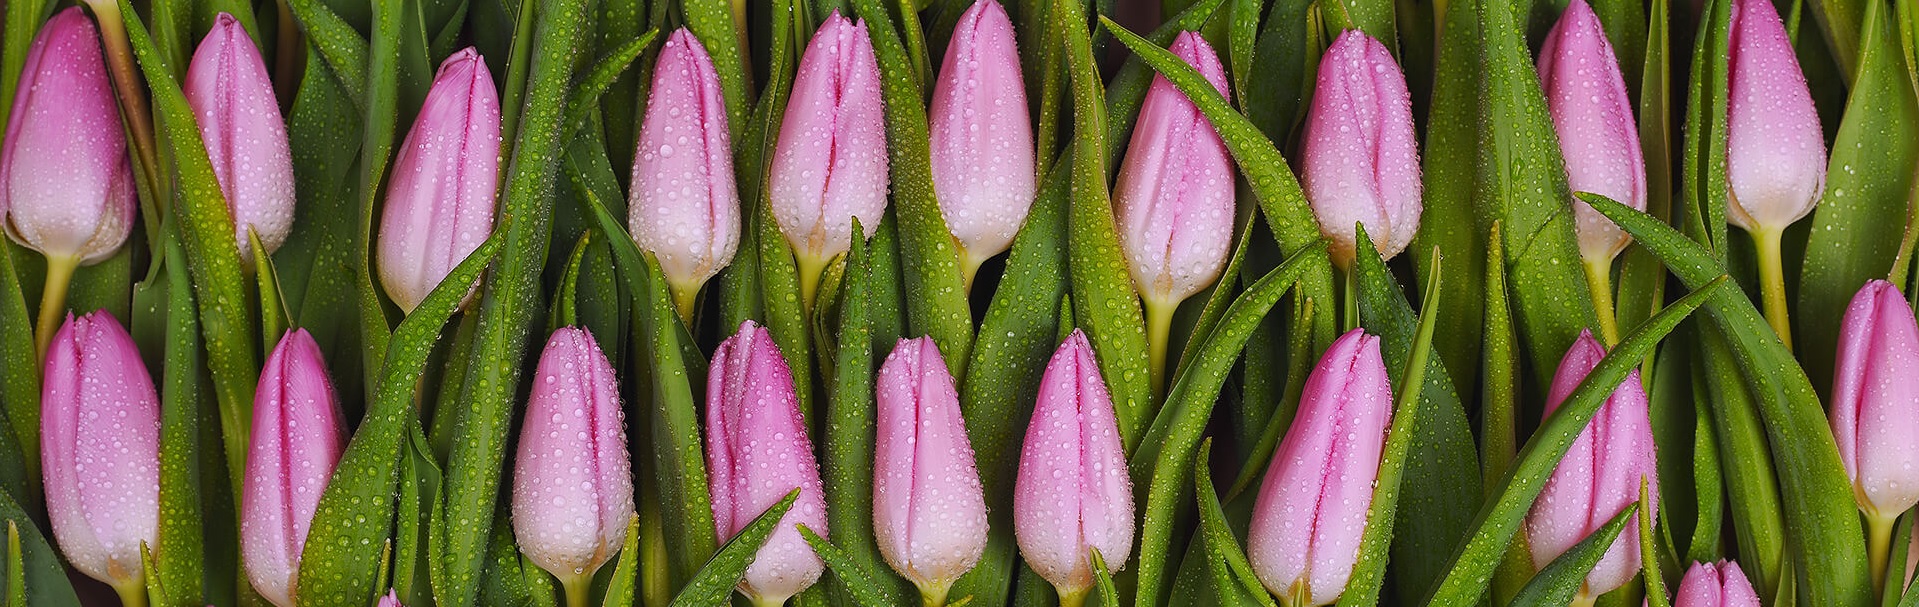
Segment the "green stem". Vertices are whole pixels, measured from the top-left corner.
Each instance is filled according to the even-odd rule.
[[[1611,256],[1586,257],[1583,264],[1595,312],[1605,345],[1610,347],[1618,343],[1620,336],[1617,325],[1611,278]]]
[[[1173,318],[1179,302],[1159,302],[1147,297],[1144,307],[1149,351],[1149,377],[1151,390],[1155,398],[1163,397],[1166,381],[1166,364]]]
[[[961,267],[963,290],[970,297],[973,284],[980,268],[987,259],[975,256],[962,249],[961,254]]]
[[[814,307],[814,302],[822,275],[827,264],[827,260],[815,257],[809,254],[796,251],[795,259],[799,282],[802,309],[807,318],[811,318]]]
[[[1083,607],[1090,592],[1091,588],[1089,587],[1070,590],[1060,589],[1056,588],[1059,599],[1058,603],[1060,607]]]
[[[66,303],[71,279],[78,266],[79,257],[48,256],[45,279],[35,336],[38,359],[43,361],[54,333],[59,328],[65,315]]]
[[[696,282],[683,284],[676,281],[669,281],[669,289],[677,311],[682,321],[690,327],[693,323],[693,316],[699,292],[703,284]]]
[[[1592,607],[1596,604],[1598,597],[1591,595],[1582,587],[1570,603],[1568,607]]]
[[[118,595],[122,607],[146,607],[148,603],[148,598],[144,581],[143,574],[125,582],[112,585]]]
[[[1784,272],[1781,249],[1782,231],[1777,229],[1763,228],[1751,232],[1757,249],[1758,264],[1765,316],[1789,351],[1792,345],[1789,316],[1786,300]]]
[[[1343,331],[1349,331],[1359,327],[1360,322],[1358,309],[1356,275],[1349,267],[1345,273],[1345,280],[1342,286],[1342,304],[1343,314],[1341,319]]]
[[[559,577],[568,607],[588,607],[591,603],[590,595],[592,582],[592,575],[584,573]]]
[[[749,595],[749,602],[755,607],[783,607],[786,603],[788,597],[762,597]]]
[[[919,588],[923,607],[945,607],[952,584],[951,580],[944,582],[933,582]]]
[[[1884,591],[1888,576],[1889,556],[1890,548],[1894,533],[1896,517],[1868,514],[1866,517],[1869,554],[1869,566],[1873,581],[1873,588]]]

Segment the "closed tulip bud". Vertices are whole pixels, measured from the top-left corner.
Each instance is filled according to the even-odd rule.
[[[1760,607],[1761,603],[1757,593],[1738,565],[1731,561],[1721,561],[1717,563],[1696,563],[1685,574],[1679,587],[1674,607]]]
[[[958,20],[934,86],[929,115],[932,177],[944,219],[962,251],[964,276],[969,284],[982,262],[1008,249],[1026,217],[1037,192],[1035,146],[1013,26],[1005,9],[995,0],[977,0]]]
[[[1650,427],[1647,397],[1635,370],[1619,385],[1584,428],[1554,470],[1525,520],[1534,567],[1543,567],[1638,501],[1643,480],[1652,502],[1646,507],[1657,510],[1658,488],[1654,443]],[[1628,582],[1640,569],[1639,524],[1630,523],[1584,580],[1581,595],[1595,598]],[[1550,416],[1604,357],[1604,348],[1589,332],[1584,332],[1566,354],[1556,372],[1544,413]]]
[[[629,520],[634,514],[633,482],[615,370],[590,333],[567,326],[552,333],[539,360],[515,458],[512,501],[514,534],[521,551],[535,564],[558,577],[569,594],[584,592],[594,573],[623,547]]]
[[[1155,76],[1141,107],[1140,114],[1116,182],[1113,197],[1121,244],[1136,288],[1148,303],[1176,304],[1211,284],[1224,268],[1235,219],[1234,167],[1217,132],[1191,101],[1162,76]],[[1222,95],[1228,93],[1225,71],[1215,51],[1195,32],[1182,32],[1169,49],[1207,78]]]
[[[683,314],[689,317],[694,298],[702,285],[733,259],[740,239],[741,223],[740,203],[736,188],[726,110],[717,72],[701,42],[686,29],[675,30],[659,53],[649,100],[641,127],[633,167],[629,229],[640,247],[655,254]]]
[[[1094,581],[1090,549],[1097,548],[1114,571],[1122,569],[1130,554],[1135,532],[1132,486],[1111,397],[1097,365],[1092,347],[1082,331],[1075,330],[1053,355],[1041,379],[1037,400],[1024,438],[1016,480],[1014,502],[1015,540],[1026,563],[1064,595],[1083,595]]]
[[[48,516],[61,551],[74,568],[125,593],[144,592],[141,545],[156,548],[159,507],[159,405],[155,388],[133,339],[111,314],[102,311],[75,318],[70,315],[54,336],[46,359],[41,407],[41,449]]]
[[[1261,583],[1290,607],[1325,605],[1335,602],[1346,588],[1359,555],[1393,406],[1393,394],[1377,338],[1356,328],[1334,341],[1305,382],[1297,416],[1275,453],[1255,504],[1248,542],[1248,556]]]
[[[461,261],[490,236],[495,215],[500,161],[500,107],[492,76],[478,52],[469,47],[452,55],[441,64],[424,104],[393,163],[378,236],[377,262],[381,282],[390,298],[404,310],[411,311]]]
[[[1808,214],[1822,194],[1828,162],[1820,121],[1791,41],[1771,0],[1733,0],[1730,37],[1727,166],[1731,195],[1727,220],[1748,231],[1778,231]]]
[[[344,450],[344,423],[320,348],[308,332],[298,328],[286,334],[268,357],[255,394],[249,446],[242,483],[241,552],[244,568],[255,591],[278,607],[293,607],[301,556],[320,498]]]
[[[776,222],[795,251],[805,301],[811,303],[813,289],[826,262],[850,248],[852,218],[858,218],[867,238],[876,231],[887,203],[888,181],[887,146],[879,72],[865,21],[849,21],[836,12],[817,30],[801,59],[767,176],[769,197]]]
[[[6,214],[6,229],[16,242],[47,255],[52,265],[92,264],[115,254],[131,233],[135,209],[135,184],[115,95],[110,83],[95,25],[79,7],[62,10],[46,23],[28,49],[0,154],[0,213]]]
[[[255,233],[268,253],[275,251],[285,242],[293,222],[295,198],[293,172],[287,130],[274,95],[273,83],[260,54],[246,31],[230,14],[219,13],[212,28],[193,55],[184,84],[185,97],[196,116],[205,147],[235,225],[237,244],[241,259],[251,264],[252,254],[247,232]]]
[[[1391,52],[1382,44],[1357,29],[1343,32],[1323,54],[1317,73],[1316,86],[1303,132],[1300,175],[1302,188],[1317,217],[1322,233],[1330,240],[1333,260],[1342,268],[1350,267],[1356,253],[1356,224],[1363,224],[1383,257],[1389,259],[1408,247],[1419,226],[1422,211],[1420,170],[1409,95],[1404,75]]]
[[[405,607],[399,600],[396,591],[390,590],[388,594],[381,597],[376,607]]]
[[[750,320],[715,350],[708,375],[706,402],[707,464],[710,494],[718,539],[727,541],[793,490],[800,489],[799,497],[748,567],[739,589],[759,605],[776,605],[814,584],[824,565],[795,527],[802,524],[824,537],[828,531],[819,469],[798,403],[788,364],[767,330]]]
[[[1538,63],[1538,71],[1565,163],[1571,191],[1596,193],[1644,211],[1647,203],[1646,172],[1629,94],[1615,54],[1597,16],[1585,0],[1572,0],[1546,39]],[[1581,255],[1588,259],[1610,260],[1626,247],[1629,237],[1612,222],[1579,199],[1572,200]]]
[[[880,368],[877,383],[877,440],[874,468],[874,526],[880,552],[893,569],[916,584],[930,605],[941,605],[953,581],[976,565],[986,545],[987,515],[980,479],[962,416],[957,389],[935,342],[929,336],[915,339],[902,339]]]
[[[1890,519],[1919,503],[1919,445],[1912,440],[1919,432],[1919,385],[1912,380],[1919,375],[1919,327],[1905,297],[1889,282],[1873,279],[1856,293],[1843,318],[1835,364],[1835,380],[1830,411],[1832,427],[1841,456],[1860,506],[1869,516]]]

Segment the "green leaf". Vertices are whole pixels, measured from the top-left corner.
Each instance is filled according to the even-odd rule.
[[[9,597],[23,597],[25,606],[77,607],[81,604],[72,587],[61,557],[34,523],[29,515],[10,494],[0,490],[0,518],[8,521],[10,534],[17,534],[20,547],[18,559],[8,556],[9,581],[7,590]],[[24,589],[19,585],[17,581],[24,581]],[[24,569],[16,574],[15,569]],[[10,536],[9,543],[15,543]],[[14,552],[10,546],[10,555]]]
[[[720,81],[733,141],[741,141],[740,135],[748,120],[747,113],[750,104],[751,76],[749,59],[742,56],[746,32],[739,31],[734,18],[734,4],[726,0],[687,0],[680,2],[686,27],[699,39],[711,59]]]
[[[362,139],[360,121],[343,88],[327,69],[308,69],[287,118],[294,170],[296,198],[294,224],[298,226],[273,258],[290,323],[306,329],[316,339],[329,363],[336,388],[345,399],[347,418],[355,418],[371,384],[362,368],[364,357],[360,345],[360,276],[371,277],[360,222],[361,214],[356,181],[352,177]],[[320,59],[309,50],[308,64],[318,65]]]
[[[1641,82],[1639,83],[1638,132],[1643,156],[1647,170],[1647,211],[1655,217],[1668,221],[1672,218],[1673,162],[1671,143],[1672,114],[1669,17],[1670,3],[1666,0],[1652,0],[1648,5],[1649,17]],[[1629,245],[1619,272],[1619,285],[1615,314],[1618,327],[1629,330],[1645,320],[1664,303],[1665,270],[1656,257],[1642,247]]]
[[[1110,606],[1117,606],[1121,604],[1116,586],[1105,559],[1097,547],[1088,546],[1089,556],[1095,575],[1097,592],[1101,600],[1101,605]]]
[[[1776,588],[1783,578],[1786,537],[1786,524],[1774,456],[1768,445],[1760,413],[1755,407],[1753,395],[1743,378],[1726,339],[1717,327],[1701,326],[1696,330],[1699,365],[1704,386],[1702,403],[1709,411],[1720,460],[1738,464],[1725,467],[1724,479],[1740,560],[1758,588]]]
[[[1204,549],[1216,596],[1237,596],[1264,607],[1276,607],[1272,597],[1264,588],[1251,567],[1250,561],[1228,525],[1211,477],[1210,468],[1211,438],[1201,444],[1195,469],[1196,478],[1195,482],[1199,500],[1200,522],[1197,541],[1204,542]]]
[[[1608,522],[1552,561],[1536,575],[1514,599],[1513,605],[1564,605],[1570,603],[1592,569],[1608,551],[1628,523],[1634,521],[1641,505],[1635,502],[1613,517]]]
[[[7,591],[6,602],[7,607],[27,607],[26,596],[25,560],[17,521],[9,520],[8,524],[6,563],[6,587]]]
[[[723,605],[728,597],[739,584],[758,551],[776,529],[784,516],[799,496],[801,489],[795,488],[746,526],[715,553],[685,585],[671,603],[672,607],[699,607]]]
[[[1849,84],[1857,85],[1855,75],[1860,74],[1860,66],[1865,60],[1861,55],[1867,51],[1861,48],[1870,43],[1861,44],[1862,28],[1861,22],[1868,11],[1868,5],[1873,4],[1862,0],[1810,0],[1805,3],[1819,24],[1832,57],[1839,65],[1841,73]]]
[[[354,106],[363,109],[367,107],[367,58],[369,51],[368,41],[346,21],[320,0],[287,0],[287,5],[300,24],[311,48],[324,63],[310,63],[315,66],[322,65],[331,70]]]
[[[597,61],[589,71],[582,75],[567,99],[564,111],[563,127],[568,136],[562,138],[568,141],[588,125],[588,118],[598,110],[600,99],[643,51],[647,50],[658,31],[650,30],[614,49]]]
[[[899,600],[886,591],[884,583],[875,579],[872,567],[858,563],[853,556],[835,546],[803,524],[796,524],[797,528],[807,543],[832,571],[839,583],[853,598],[855,603],[868,607],[881,607],[900,604]]]
[[[1641,532],[1638,536],[1642,564],[1641,575],[1644,582],[1649,607],[1672,607],[1660,566],[1660,553],[1655,547],[1657,534],[1654,520],[1655,510],[1650,497],[1650,481],[1642,476],[1639,496],[1637,521]]]
[[[638,602],[637,576],[641,558],[639,517],[636,515],[629,518],[623,546],[607,583],[602,603],[606,607],[631,607]]]
[[[54,0],[11,0],[4,10],[4,36],[0,36],[0,70],[0,124],[8,124],[28,51],[42,24],[51,17],[53,10],[59,4]]]
[[[167,557],[154,565],[163,583],[174,593],[164,596],[162,607],[198,607],[206,604],[202,599],[202,577],[208,540],[203,531],[202,491],[222,491],[226,488],[217,482],[204,484],[199,451],[202,387],[202,367],[198,325],[195,313],[196,305],[186,269],[184,252],[170,230],[163,249],[167,259],[162,264],[167,301],[164,321],[166,335],[163,366],[160,459],[160,526],[157,546]]]

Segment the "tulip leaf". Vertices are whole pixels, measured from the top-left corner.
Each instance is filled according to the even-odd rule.
[[[867,607],[883,607],[902,603],[888,592],[882,583],[876,579],[871,566],[859,563],[854,556],[834,545],[803,524],[796,524],[797,528],[807,543],[833,573],[840,586],[853,598],[853,603]]]
[[[6,563],[6,607],[27,607],[26,590],[25,561],[17,520],[8,520]]]
[[[203,604],[202,582],[209,537],[202,530],[209,513],[203,511],[202,491],[224,491],[222,484],[202,482],[211,476],[202,473],[199,449],[201,437],[202,367],[195,299],[184,264],[186,254],[170,230],[163,244],[166,258],[161,266],[166,298],[164,363],[160,370],[162,385],[160,444],[159,530],[156,547],[167,557],[154,565],[161,579],[175,594],[166,595],[161,607],[197,607]],[[229,575],[232,560],[225,558]],[[212,524],[233,524],[229,520]],[[238,478],[244,471],[233,471]]]
[[[1102,605],[1111,606],[1121,605],[1117,589],[1106,560],[1097,547],[1088,546],[1090,561],[1095,574],[1096,586]]]
[[[745,4],[719,0],[685,0],[679,3],[686,28],[699,40],[707,53],[719,78],[732,138],[737,142],[747,122],[750,99],[752,66],[748,64],[750,58],[742,55],[746,48],[747,32],[738,30],[741,24],[734,20],[736,9],[744,17]]]
[[[1197,354],[1197,360],[1175,379],[1164,407],[1129,460],[1134,486],[1147,488],[1138,552],[1140,560],[1136,605],[1155,605],[1170,580],[1168,569],[1179,506],[1191,484],[1194,463],[1193,456],[1222,389],[1242,348],[1280,297],[1326,260],[1324,250],[1309,249],[1293,257],[1248,287],[1227,310],[1220,323]]]
[[[1756,402],[1777,465],[1792,567],[1804,572],[1813,604],[1866,605],[1869,576],[1855,503],[1820,401],[1789,352],[1742,293],[1725,290],[1708,301],[1709,318],[1726,339]],[[1653,218],[1596,195],[1582,193],[1581,197],[1658,255],[1685,285],[1700,286],[1725,273],[1708,250]]]
[[[785,515],[792,507],[801,492],[800,488],[795,488],[742,529],[722,546],[688,581],[673,599],[671,607],[707,607],[724,605],[727,598],[739,584],[757,553],[774,532]]]
[[[1672,118],[1669,15],[1670,7],[1668,0],[1653,0],[1647,4],[1649,15],[1641,81],[1639,85],[1638,132],[1646,169],[1647,212],[1667,222],[1672,218],[1673,160],[1671,145]],[[1617,326],[1630,331],[1664,304],[1665,271],[1656,257],[1642,247],[1628,245],[1619,272],[1619,285],[1615,312]],[[1631,55],[1624,55],[1622,66],[1630,66]]]
[[[277,272],[274,267],[270,255],[254,230],[249,226],[247,233],[249,251],[255,261],[254,276],[260,314],[260,332],[262,352],[270,352],[277,343],[282,333],[287,330],[288,324],[284,299],[278,285]]]
[[[590,70],[583,74],[567,98],[562,123],[566,135],[563,139],[570,142],[589,124],[588,115],[598,113],[601,98],[643,52],[649,48],[651,42],[656,36],[658,30],[650,30],[608,52],[595,63]]]
[[[1484,85],[1482,67],[1483,42],[1477,13],[1486,9],[1482,0],[1453,0],[1442,7],[1435,5],[1435,19],[1445,23],[1435,55],[1435,69],[1422,165],[1424,204],[1419,229],[1409,249],[1416,269],[1427,268],[1435,251],[1448,257],[1447,266],[1455,270],[1441,288],[1439,313],[1447,319],[1436,339],[1441,359],[1448,371],[1463,379],[1480,377],[1481,346],[1492,338],[1484,337],[1489,289],[1482,282],[1490,273],[1487,240],[1492,224],[1482,225],[1475,209],[1481,199],[1479,154],[1470,152],[1482,146]],[[1463,397],[1473,399],[1472,382],[1467,381]],[[1305,88],[1310,92],[1312,74],[1308,73]]]
[[[11,124],[9,120],[29,49],[41,26],[53,13],[53,9],[59,4],[54,0],[11,0],[5,10],[0,10],[4,15],[4,35],[0,35],[0,125]]]
[[[1294,331],[1288,336],[1287,355],[1288,364],[1285,379],[1286,389],[1276,410],[1269,414],[1234,483],[1227,493],[1229,501],[1250,488],[1266,469],[1285,432],[1290,426],[1303,392],[1303,385],[1319,354],[1314,347],[1313,337],[1309,332]],[[1309,326],[1317,312],[1311,299],[1295,299],[1294,317],[1301,326]]]
[[[273,258],[290,323],[311,333],[327,358],[338,393],[344,397],[348,418],[355,418],[371,384],[362,368],[360,299],[362,275],[370,277],[360,226],[361,210],[355,181],[351,178],[362,139],[359,115],[346,99],[344,89],[328,69],[306,69],[287,121],[294,171],[294,223],[297,227]],[[320,60],[309,50],[309,64],[317,65]]]
[[[19,489],[27,498],[30,510],[41,511],[40,426],[41,365],[33,337],[34,318],[27,309],[10,244],[0,243],[0,336],[0,369],[0,407],[4,407],[4,415],[10,437],[0,437],[0,443],[12,443],[11,450],[0,444],[0,453],[13,450],[21,464],[18,474],[23,478]]]
[[[1641,575],[1644,581],[1648,607],[1672,607],[1660,566],[1661,554],[1655,547],[1657,536],[1655,521],[1656,512],[1650,497],[1650,479],[1642,476],[1639,494],[1637,518],[1638,527],[1642,532],[1638,534],[1639,548],[1642,562]]]
[[[1118,162],[1138,118],[1139,111],[1156,73],[1140,56],[1129,56],[1105,87],[1106,103],[1106,160],[1109,171]],[[1200,30],[1214,15],[1226,0],[1198,0],[1148,34],[1145,39],[1162,48],[1170,46],[1181,32]]]
[[[1484,334],[1481,403],[1482,490],[1495,486],[1508,470],[1517,450],[1517,404],[1520,399],[1518,379],[1519,367],[1516,339],[1510,314],[1509,295],[1504,264],[1484,264]],[[1486,244],[1485,259],[1503,258],[1502,224],[1496,221],[1491,226]],[[1438,293],[1443,302],[1447,292],[1443,283]]]
[[[1520,529],[1520,524],[1544,486],[1548,477],[1578,435],[1616,388],[1663,337],[1716,293],[1724,292],[1725,279],[1721,277],[1703,284],[1663,310],[1619,343],[1542,423],[1518,453],[1514,463],[1480,510],[1467,541],[1454,553],[1448,573],[1440,580],[1427,605],[1443,607],[1457,607],[1476,604],[1485,592],[1492,573]]]
[[[1565,605],[1572,601],[1590,572],[1613,545],[1628,523],[1635,521],[1641,505],[1634,503],[1613,517],[1605,524],[1549,563],[1529,582],[1513,600],[1513,605]]]
[[[638,569],[641,557],[640,547],[641,539],[639,515],[629,516],[624,543],[607,582],[602,602],[603,607],[631,607],[637,603],[638,581]]]
[[[1874,3],[1863,0],[1813,0],[1805,3],[1821,28],[1827,49],[1848,84],[1856,87],[1864,86],[1854,80],[1859,79],[1864,61],[1863,55],[1872,51],[1865,47],[1870,45],[1870,39],[1862,43],[1862,36],[1871,36],[1870,32],[1862,32],[1862,21],[1870,5]],[[1810,34],[1802,33],[1802,37]]]
[[[360,603],[374,590],[374,580],[384,574],[370,546],[390,541],[398,489],[400,460],[417,383],[443,326],[482,271],[493,262],[505,242],[504,232],[496,232],[460,263],[448,275],[396,329],[378,387],[358,430],[352,436],[319,502],[312,521],[298,579],[301,605],[313,607]]]
[[[427,604],[431,597],[431,533],[435,531],[432,516],[443,506],[441,489],[444,477],[418,419],[407,420],[407,443],[403,449],[394,538],[390,544],[393,548],[392,581],[386,586],[398,594],[404,604]]]
[[[324,0],[287,0],[287,6],[300,23],[315,55],[325,62],[310,65],[324,65],[332,72],[348,98],[356,108],[365,109],[367,105],[368,86],[367,71],[369,44],[356,29],[332,10]]]
[[[1215,595],[1238,596],[1251,603],[1267,607],[1276,607],[1272,597],[1264,588],[1254,572],[1247,556],[1228,524],[1210,473],[1211,449],[1212,442],[1209,437],[1201,444],[1195,468],[1200,520],[1198,541],[1204,543],[1203,551],[1210,571]]]
[[[1705,408],[1695,408],[1691,468],[1697,517],[1693,527],[1693,533],[1683,560],[1693,562],[1706,562],[1717,559],[1720,555],[1718,547],[1723,517],[1722,502],[1723,489],[1719,453],[1710,411]],[[1676,364],[1669,369],[1662,369],[1657,378],[1685,376]],[[1695,387],[1694,393],[1704,393],[1697,386],[1704,382],[1700,379],[1690,381]],[[1664,484],[1669,477],[1662,473],[1662,495],[1668,495]],[[1669,516],[1668,523],[1670,529],[1671,521]]]
[[[1695,333],[1701,379],[1705,389],[1698,401],[1707,408],[1715,425],[1712,432],[1721,451],[1720,460],[1739,463],[1725,468],[1724,478],[1740,560],[1759,589],[1776,587],[1784,577],[1786,531],[1774,454],[1768,446],[1762,419],[1753,402],[1753,395],[1743,378],[1726,339],[1716,327],[1702,326]]]
[[[20,551],[10,549],[7,566],[9,570],[7,588],[7,595],[23,597],[25,606],[77,607],[81,604],[68,578],[62,558],[19,503],[6,491],[0,489],[0,519],[8,521],[10,535],[17,535]],[[16,569],[24,570],[19,574],[11,573]],[[17,541],[10,537],[9,544]],[[24,589],[19,582],[24,580]]]

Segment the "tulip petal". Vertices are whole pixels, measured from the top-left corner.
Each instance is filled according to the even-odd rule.
[[[639,247],[656,255],[668,280],[678,284],[702,284],[731,262],[739,243],[741,214],[735,182],[727,118],[719,77],[706,51],[697,38],[684,28],[674,31],[660,52],[633,166],[629,228]]]

